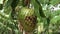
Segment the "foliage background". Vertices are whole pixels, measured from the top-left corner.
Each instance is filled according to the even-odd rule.
[[[37,26],[39,27],[35,28],[38,30],[34,31],[38,34],[44,34],[42,33],[49,34],[47,33],[52,34],[59,34],[60,32],[60,0],[39,0],[37,1],[41,4],[42,8],[43,11],[45,16],[50,19],[48,21],[47,23],[47,19],[40,16],[38,11],[40,10],[38,10],[40,6],[35,0],[31,0],[31,4],[34,5],[35,8],[34,8],[36,12],[36,15],[39,17],[37,18],[38,22]],[[10,5],[12,4],[10,3],[14,0],[5,0],[3,4],[3,0],[0,0],[0,34],[21,34],[18,28],[18,24],[16,19],[12,19],[11,15],[12,9]],[[21,6],[20,2],[21,4],[22,2],[22,0],[19,0],[18,5],[19,6]],[[15,16],[16,18],[16,15]]]

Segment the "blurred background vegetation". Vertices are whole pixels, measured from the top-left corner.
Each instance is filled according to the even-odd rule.
[[[36,30],[34,31],[34,34],[60,34],[60,0],[37,0],[37,1],[34,0],[31,0],[32,7],[36,7],[34,8],[35,11],[37,16],[38,23],[37,24],[38,27],[36,28]],[[13,14],[11,14],[12,13],[12,7],[13,7],[14,10],[15,6],[20,6],[21,7],[22,6],[22,3],[24,0],[0,0],[0,34],[21,34],[18,27],[17,16],[16,14],[17,12],[13,12],[13,13],[16,13],[13,15]],[[44,14],[44,15],[39,13],[38,11],[39,11],[39,7],[42,7],[42,9],[40,8]],[[45,15],[46,17],[41,17],[41,15],[43,16]],[[16,9],[20,9],[16,7]],[[11,5],[14,5],[11,7]],[[14,18],[11,17],[14,16]],[[41,4],[41,6],[39,4]],[[37,1],[39,1],[37,2]],[[18,10],[17,11],[18,11]],[[12,15],[12,16],[11,16]]]

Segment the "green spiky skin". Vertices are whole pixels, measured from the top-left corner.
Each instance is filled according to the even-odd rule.
[[[35,15],[35,11],[33,9],[25,7],[21,8],[21,9],[18,13],[18,17],[20,24],[26,32],[32,32],[35,28],[37,21],[37,16]]]

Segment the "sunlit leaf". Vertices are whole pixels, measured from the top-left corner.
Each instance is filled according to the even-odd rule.
[[[57,21],[60,21],[60,16],[56,16],[52,18],[50,22],[51,23],[55,24],[59,22]]]

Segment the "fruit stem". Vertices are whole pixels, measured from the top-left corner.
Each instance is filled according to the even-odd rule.
[[[30,0],[23,0],[23,1],[24,6],[23,4],[24,8],[26,5],[29,9],[30,5]]]

